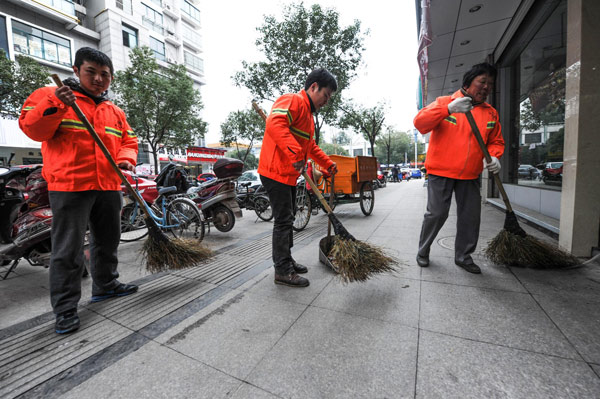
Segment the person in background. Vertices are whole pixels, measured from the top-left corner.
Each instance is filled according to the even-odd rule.
[[[48,185],[50,203],[53,215],[51,233],[52,249],[49,272],[51,305],[56,316],[55,331],[59,334],[69,333],[78,329],[80,325],[77,308],[81,295],[81,280],[84,267],[83,250],[86,231],[89,223],[90,237],[90,269],[93,281],[92,290],[92,302],[135,293],[139,288],[135,285],[122,283],[118,280],[117,263],[117,252],[120,236],[121,181],[71,107],[76,102],[93,126],[119,167],[131,171],[135,170],[138,148],[137,137],[127,122],[124,112],[107,99],[107,91],[113,79],[114,70],[111,59],[100,51],[84,46],[76,52],[73,70],[78,80],[71,78],[65,80],[63,87],[43,87],[32,93],[23,106],[19,121],[20,127],[31,139],[42,142],[43,167],[42,174]]]
[[[424,216],[416,261],[420,267],[428,267],[430,248],[435,238],[447,219],[453,194],[455,195],[457,208],[457,230],[455,244],[455,264],[471,273],[481,273],[479,266],[475,264],[471,255],[475,250],[479,235],[481,204],[479,176],[485,166],[491,173],[498,173],[500,169],[499,159],[505,150],[497,111],[485,101],[492,90],[497,73],[495,67],[487,63],[481,63],[473,66],[463,77],[462,88],[450,96],[439,97],[431,104],[421,110],[414,119],[414,124],[421,134],[431,133],[425,167],[428,175],[428,190],[427,210]],[[484,157],[465,115],[470,110],[482,134],[483,139],[492,158],[489,164],[485,162]]]
[[[313,139],[315,128],[313,114],[326,104],[337,89],[336,79],[327,70],[320,68],[311,72],[306,79],[305,88],[298,93],[286,94],[276,100],[267,119],[258,170],[263,186],[267,192],[273,210],[274,220],[272,251],[275,272],[274,283],[295,287],[305,287],[309,285],[309,280],[299,275],[308,271],[306,267],[298,263],[292,258],[291,251],[293,244],[293,225],[295,209],[296,181],[304,168],[309,157],[313,159],[331,174],[338,172],[336,165],[318,146]]]

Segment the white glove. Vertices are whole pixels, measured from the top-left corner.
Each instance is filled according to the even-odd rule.
[[[448,104],[448,110],[450,114],[457,113],[465,113],[473,109],[472,103],[472,99],[469,97],[459,97],[454,100]]]
[[[488,169],[489,172],[496,174],[498,174],[501,168],[501,166],[500,162],[498,158],[491,156],[491,161],[488,165],[484,157],[483,161],[484,167]]]

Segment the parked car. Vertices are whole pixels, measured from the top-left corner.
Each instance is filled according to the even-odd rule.
[[[547,162],[542,173],[542,180],[547,184],[551,184],[551,182],[562,183],[563,162]]]
[[[420,179],[422,177],[422,173],[421,170],[417,169],[411,169],[411,175],[410,173],[411,178],[415,178]]]
[[[518,178],[525,179],[533,180],[538,178],[540,175],[540,171],[535,167],[531,165],[527,164],[523,164],[519,166],[518,171]]]
[[[258,174],[256,169],[254,170],[249,170],[242,173],[242,174],[238,179],[238,193],[240,190],[239,183],[250,182],[252,183],[248,188],[248,192],[254,192],[258,186],[262,185],[259,174]],[[242,191],[246,191],[245,187]]]

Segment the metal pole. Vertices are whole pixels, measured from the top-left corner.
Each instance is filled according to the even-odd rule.
[[[416,129],[414,129],[415,148],[415,156],[414,161],[415,159],[415,164],[414,166],[416,170],[417,168],[417,154],[418,150],[417,148],[418,138],[418,134]]]

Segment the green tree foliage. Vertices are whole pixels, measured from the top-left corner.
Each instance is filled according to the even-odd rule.
[[[117,95],[116,103],[124,110],[128,121],[142,142],[149,143],[154,159],[155,165],[159,165],[158,160],[158,150],[161,145],[169,147],[184,147],[192,144],[198,137],[203,137],[206,131],[206,124],[198,115],[203,106],[201,102],[200,94],[193,86],[193,81],[187,74],[185,66],[181,65],[171,65],[168,69],[160,68],[154,57],[153,51],[147,46],[132,49],[130,56],[131,66],[124,70],[116,73],[116,78],[112,87]]]
[[[233,144],[236,148],[236,153],[239,157],[235,156],[246,164],[246,160],[251,151],[255,141],[261,141],[264,134],[265,124],[263,120],[256,111],[251,109],[247,110],[230,112],[225,122],[221,124],[221,143],[225,146],[230,148]],[[244,150],[240,150],[239,143],[247,144],[249,146]]]
[[[323,142],[318,146],[328,155],[333,155],[331,154],[340,155],[345,155],[345,156],[349,155],[348,151],[341,146],[340,144],[334,143]]]
[[[375,154],[374,147],[375,142],[380,134],[382,129],[383,123],[385,119],[385,104],[380,104],[371,108],[367,108],[349,103],[342,107],[343,114],[339,119],[338,123],[341,128],[351,128],[355,133],[360,134],[370,143],[371,150],[371,154]]]
[[[317,3],[306,9],[302,3],[285,6],[282,20],[278,20],[275,16],[265,16],[263,25],[257,28],[259,36],[255,44],[267,60],[254,63],[242,61],[243,70],[234,74],[233,81],[239,87],[245,87],[259,100],[274,100],[283,93],[296,92],[303,88],[307,76],[314,68],[323,67],[330,71],[336,78],[338,85],[338,92],[332,98],[327,106],[322,109],[316,119],[316,131],[317,139],[323,123],[333,123],[336,119],[337,112],[341,102],[341,93],[356,76],[356,70],[360,64],[364,49],[363,42],[368,32],[361,32],[361,23],[356,19],[352,25],[340,27],[338,12],[333,9],[323,9]]]
[[[17,54],[16,63],[8,59],[4,50],[0,49],[0,116],[9,119],[15,119],[19,117],[22,106],[29,95],[38,88],[43,87],[50,82],[48,69],[40,64],[34,59],[30,57]]]
[[[374,154],[383,164],[382,160],[386,160],[385,164],[393,164],[404,163],[406,153],[408,162],[414,162],[414,144],[409,133],[396,131],[392,128],[390,128],[377,140]],[[425,150],[425,145],[422,143],[418,143],[417,152],[419,154],[423,154]],[[389,142],[389,150],[388,146],[387,142]]]
[[[229,151],[225,155],[226,157],[238,159],[244,161],[244,166],[243,170],[250,170],[258,168],[258,162],[259,162],[258,158],[251,153],[244,155],[244,151],[239,151],[238,149],[234,149]],[[244,156],[245,160],[242,159],[242,156]]]

